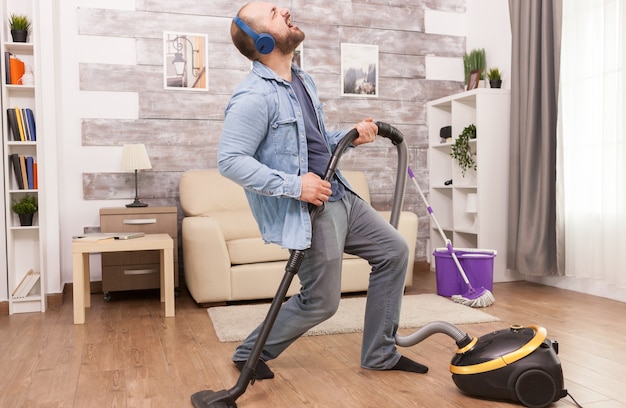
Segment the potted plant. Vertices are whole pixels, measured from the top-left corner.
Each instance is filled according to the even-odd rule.
[[[17,201],[14,201],[12,205],[12,209],[19,217],[21,226],[32,226],[33,222],[33,218],[34,214],[38,211],[38,203],[36,197],[30,195],[26,195]]]
[[[14,42],[27,42],[28,35],[30,30],[31,24],[27,16],[21,14],[11,13],[9,20],[9,24],[11,32],[12,37]]]
[[[497,67],[493,67],[488,70],[487,75],[490,85],[491,88],[501,88],[502,81],[501,77],[501,73]]]
[[[484,73],[486,65],[486,55],[484,49],[475,49],[464,55],[463,59],[465,76],[465,84],[469,86],[469,77],[471,72],[476,70],[480,70],[480,79],[484,79]]]
[[[467,170],[476,170],[476,163],[474,159],[475,154],[471,149],[469,142],[472,139],[476,138],[476,126],[473,124],[469,124],[457,138],[451,149],[451,157],[456,160],[462,175],[464,177]]]

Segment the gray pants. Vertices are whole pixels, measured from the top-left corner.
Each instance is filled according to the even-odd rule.
[[[345,196],[339,201],[326,203],[324,209],[318,213],[313,228],[312,246],[307,251],[298,275],[301,282],[301,291],[283,304],[260,357],[266,361],[275,358],[309,329],[333,316],[337,310],[341,295],[341,269],[343,252],[356,255],[368,261],[372,268],[368,287],[361,356],[361,366],[368,369],[381,370],[392,368],[401,357],[395,346],[394,337],[398,328],[400,309],[408,260],[408,245],[403,237],[369,205],[347,190]],[[233,356],[233,361],[247,360],[260,330],[260,325],[237,348]]]

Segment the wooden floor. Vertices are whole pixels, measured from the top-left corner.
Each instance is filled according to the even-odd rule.
[[[156,294],[127,296],[114,295],[112,302],[105,302],[101,295],[92,295],[92,309],[87,311],[86,325],[74,325],[71,301],[45,313],[24,314],[0,317],[0,407],[191,407],[190,394],[203,389],[219,390],[232,388],[239,375],[229,358],[236,344],[218,342],[206,310],[195,305],[187,293],[183,291],[176,300],[176,318],[163,318],[164,310]],[[256,382],[237,401],[238,407],[355,407],[457,407],[472,408],[518,406],[510,403],[480,400],[462,394],[451,380],[448,366],[456,347],[453,340],[443,334],[437,334],[410,348],[402,349],[402,353],[431,367],[427,375],[396,372],[372,372],[359,368],[360,334],[303,337],[270,365],[276,374],[276,379]],[[548,329],[548,337],[559,342],[566,387],[581,405],[587,408],[609,408],[626,407],[626,338],[624,332],[626,317],[626,304],[601,298],[525,282],[499,283],[494,286],[495,304],[483,310],[500,318],[501,322],[459,326],[471,335],[478,336],[516,324],[538,324]],[[415,285],[408,290],[408,294],[435,293],[434,273],[425,271],[423,267],[415,272]],[[567,397],[554,404],[555,407],[574,407],[573,401]]]

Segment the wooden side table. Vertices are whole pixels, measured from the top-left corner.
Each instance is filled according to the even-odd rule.
[[[102,288],[105,300],[111,300],[111,293],[119,291],[153,289],[159,288],[159,257],[157,251],[138,251],[134,252],[102,253]],[[174,241],[174,271],[175,287],[179,286],[178,262],[177,207],[168,207],[151,206],[147,207],[130,207],[100,208],[100,226],[102,232],[142,232],[148,234],[155,234],[168,233]]]
[[[160,301],[165,303],[165,317],[171,317],[175,316],[174,285],[173,239],[167,234],[148,234],[143,237],[124,240],[107,239],[95,242],[82,242],[76,239],[72,243],[73,275],[73,298],[74,324],[85,324],[85,308],[90,306],[90,278],[89,257],[90,253],[101,253],[131,251],[158,250],[160,255]]]

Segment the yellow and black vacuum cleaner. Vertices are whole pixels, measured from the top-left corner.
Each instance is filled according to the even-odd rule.
[[[405,347],[415,345],[436,332],[446,334],[456,341],[458,348],[450,363],[450,369],[454,383],[463,392],[471,396],[493,399],[517,401],[527,407],[538,408],[546,407],[569,394],[564,388],[563,373],[558,355],[558,343],[547,338],[547,332],[545,328],[537,326],[511,326],[507,329],[492,332],[477,338],[471,337],[450,323],[438,321],[428,324],[409,336],[396,336],[396,344]]]

